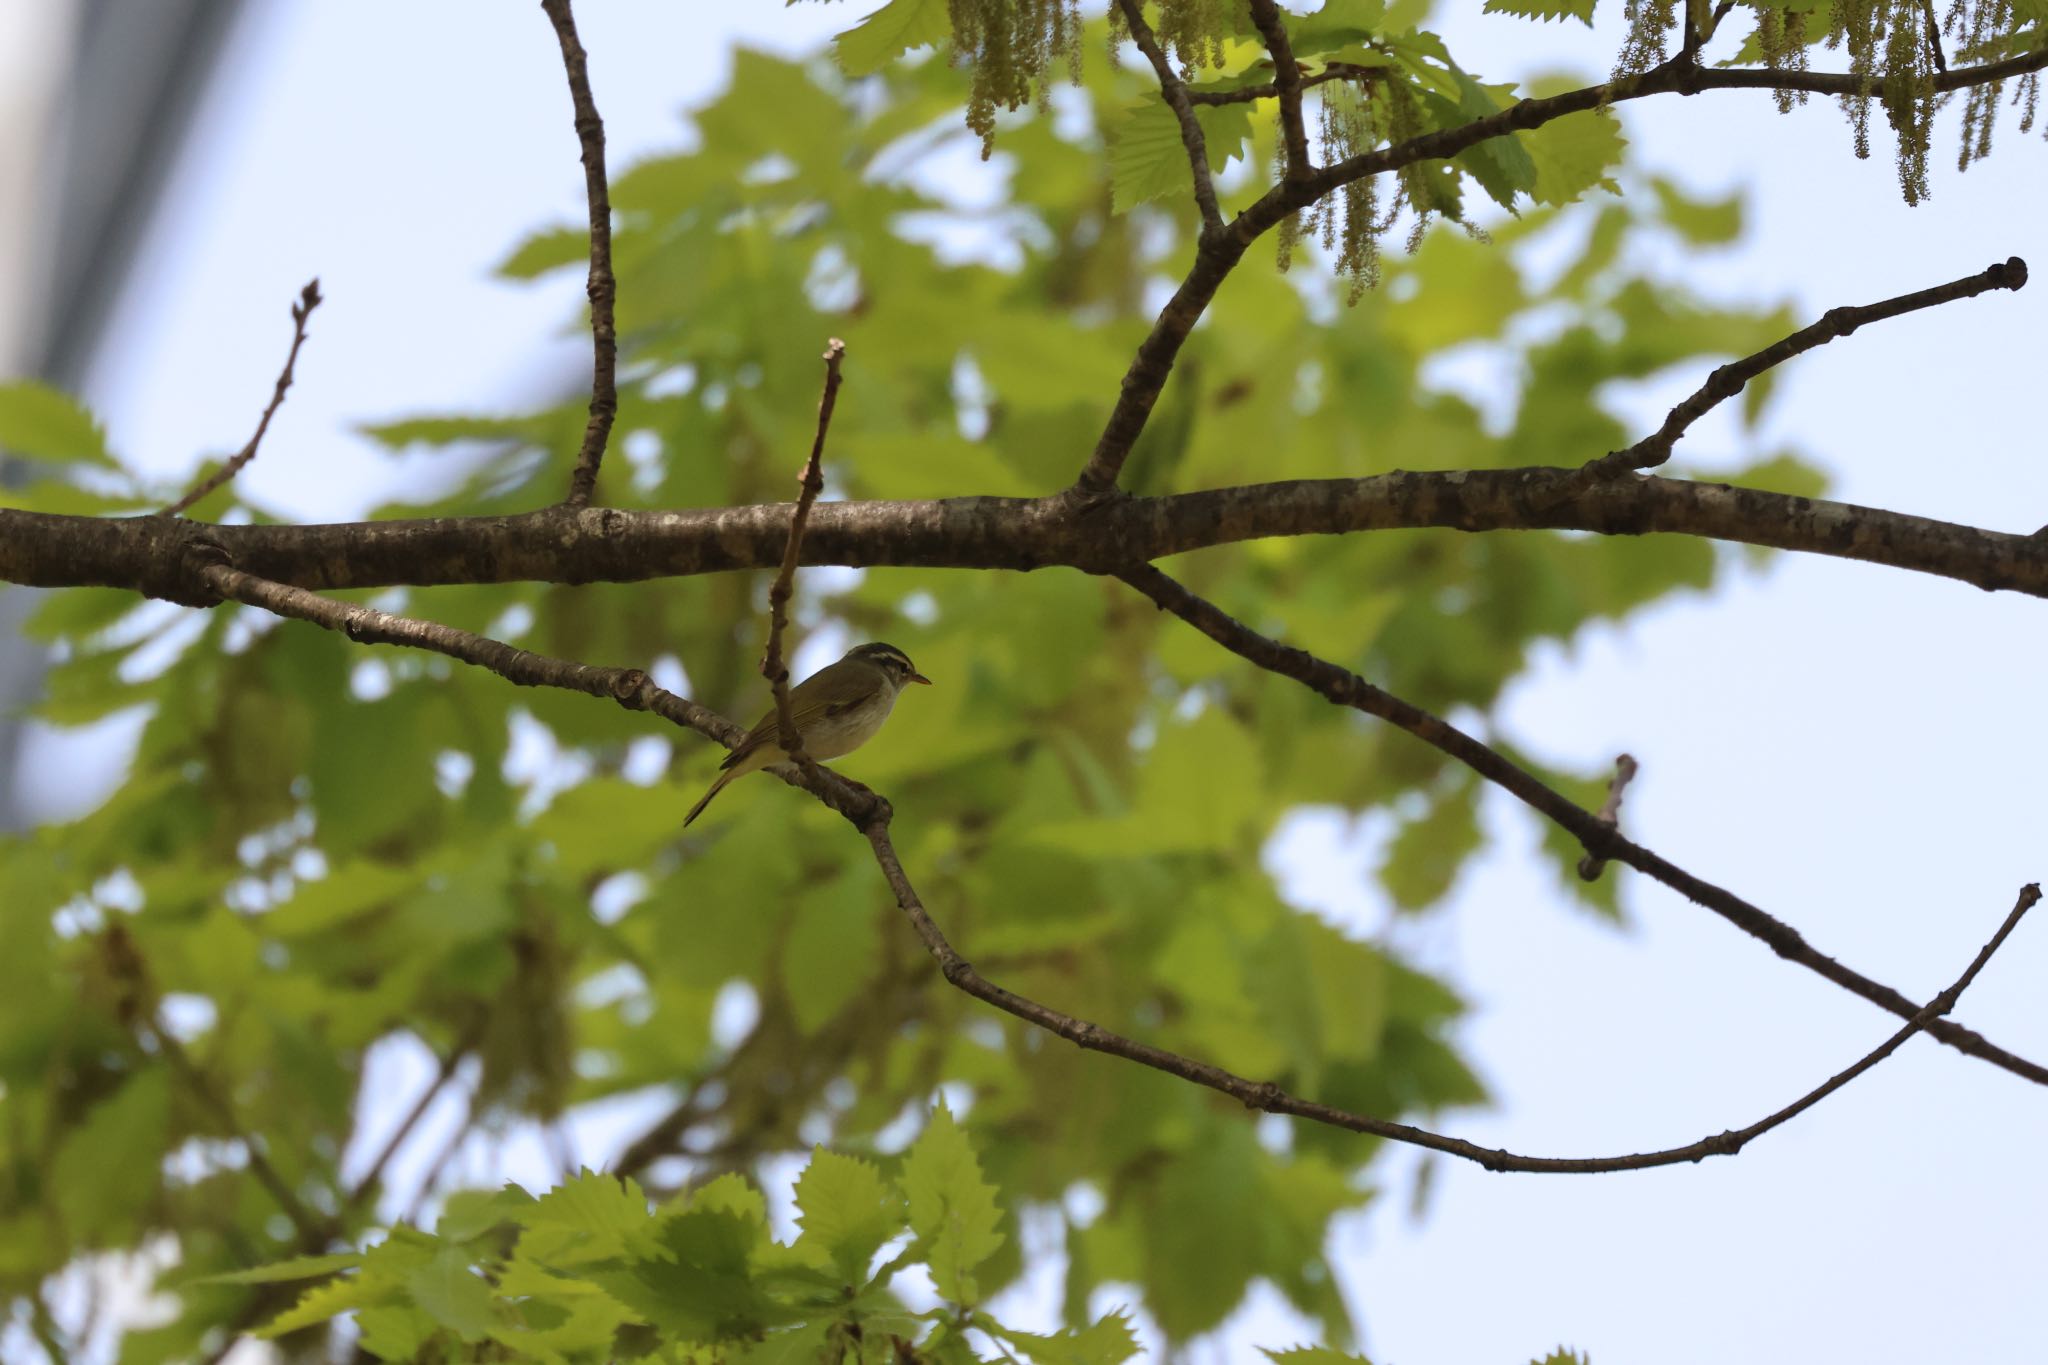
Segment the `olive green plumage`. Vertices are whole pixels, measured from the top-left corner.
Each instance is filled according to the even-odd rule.
[[[827,761],[850,753],[872,738],[887,718],[901,689],[908,683],[930,684],[901,650],[891,645],[877,642],[857,646],[840,659],[798,684],[789,694],[791,717],[808,756]],[[779,741],[778,717],[772,707],[724,760],[722,773],[685,817],[685,827],[693,821],[731,780],[787,760]]]

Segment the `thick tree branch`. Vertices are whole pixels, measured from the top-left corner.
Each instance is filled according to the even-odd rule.
[[[614,316],[616,286],[611,257],[611,217],[605,156],[605,131],[590,87],[586,55],[577,33],[570,0],[540,0],[557,36],[571,96],[584,170],[589,213],[590,262],[587,285],[593,340],[593,377],[588,419],[565,505],[577,509],[590,503],[618,405],[615,376],[617,347]]]
[[[1920,1005],[1893,989],[1864,976],[1814,949],[1795,929],[1725,889],[1697,877],[1620,835],[1615,826],[1588,812],[1497,751],[1432,714],[1327,661],[1257,633],[1151,565],[1120,571],[1118,576],[1157,604],[1255,665],[1300,682],[1329,701],[1383,719],[1469,767],[1569,832],[1594,858],[1624,863],[1683,895],[1765,943],[1779,955],[1901,1018],[1911,1018]],[[1968,1028],[1942,1020],[1928,1026],[1932,1034],[1948,1045],[2042,1085],[2048,1085],[2048,1068],[2002,1049]]]
[[[1130,37],[1153,68],[1160,84],[1161,95],[1176,119],[1191,172],[1194,199],[1202,221],[1204,236],[1220,233],[1224,227],[1209,165],[1205,137],[1185,84],[1168,59],[1143,14],[1142,0],[1115,0]]]
[[[295,331],[286,360],[275,382],[273,392],[250,439],[241,450],[219,469],[200,480],[176,501],[163,509],[161,515],[169,517],[178,515],[236,476],[257,454],[268,427],[294,380],[295,363],[307,336],[307,322],[312,312],[323,300],[317,278],[307,282],[291,308]]]
[[[1027,570],[1059,564],[1103,573],[1135,561],[1261,538],[1430,527],[1475,531],[1566,529],[1611,534],[1673,533],[1841,557],[1955,579],[1981,588],[2048,597],[2048,538],[1986,530],[1862,506],[1703,482],[1644,475],[1588,482],[1578,469],[1539,468],[1392,473],[1364,478],[1290,481],[1155,497],[959,498],[927,501],[823,503],[813,509],[799,558],[802,564]],[[212,600],[191,572],[194,555],[221,557],[257,576],[310,589],[528,581],[623,581],[775,567],[786,549],[790,503],[655,511],[548,509],[527,514],[295,526],[199,524],[161,517],[96,518],[0,509],[0,580],[34,586],[110,586],[201,606]]]
[[[1600,478],[1663,464],[1689,427],[1716,406],[1741,392],[1747,383],[1776,366],[1838,338],[1848,336],[1863,325],[1999,289],[2020,290],[2028,280],[2027,264],[2017,256],[1967,277],[1869,305],[1840,307],[1829,310],[1820,320],[1743,359],[1717,368],[1700,388],[1672,408],[1660,430],[1630,446],[1587,462],[1587,477]]]
[[[787,608],[793,592],[800,551],[811,509],[823,486],[821,457],[836,402],[845,347],[839,338],[831,338],[823,355],[826,370],[813,445],[799,479],[799,497],[792,513],[781,565],[769,593],[770,626],[760,671],[771,687],[778,724],[778,746],[802,765],[816,762],[804,753],[803,740],[789,706],[789,673],[783,657],[782,642],[788,623]]]
[[[1295,1097],[1271,1082],[1255,1082],[1216,1066],[1140,1042],[1011,992],[981,976],[951,945],[924,907],[893,848],[886,813],[861,827],[897,900],[949,983],[971,996],[1080,1046],[1132,1061],[1231,1096],[1249,1108],[1288,1115],[1452,1155],[1497,1172],[1587,1174],[1644,1169],[1736,1154],[1751,1140],[1799,1115],[1889,1056],[1913,1034],[1933,1025],[1950,1008],[2041,895],[2037,885],[2024,888],[2008,917],[1956,982],[1924,1006],[1908,1006],[1908,1022],[1876,1049],[1787,1106],[1744,1128],[1705,1137],[1686,1145],[1644,1153],[1586,1158],[1528,1156]]]

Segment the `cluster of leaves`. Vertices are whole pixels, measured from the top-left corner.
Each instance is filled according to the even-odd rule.
[[[635,1181],[585,1171],[538,1198],[515,1185],[451,1196],[431,1234],[403,1225],[365,1252],[301,1257],[209,1279],[214,1284],[267,1285],[318,1280],[260,1330],[267,1338],[290,1338],[353,1312],[361,1348],[381,1360],[460,1360],[489,1345],[540,1362],[635,1360],[773,1362],[847,1358],[958,1362],[978,1360],[974,1342],[996,1345],[1007,1358],[1044,1365],[1119,1365],[1138,1349],[1125,1313],[1111,1312],[1085,1327],[1048,1336],[1008,1329],[982,1308],[977,1272],[1003,1243],[1001,1210],[961,1127],[942,1104],[887,1178],[872,1162],[818,1149],[796,1181],[793,1195],[802,1234],[786,1245],[773,1240],[764,1196],[737,1174],[726,1174],[654,1208]],[[908,1269],[924,1272],[941,1306],[913,1312],[889,1285]]]
[[[677,813],[720,755],[582,695],[512,692],[498,677],[227,607],[201,613],[82,589],[50,595],[30,625],[58,656],[39,715],[57,725],[140,719],[130,778],[100,810],[0,842],[0,1088],[0,1287],[26,1302],[45,1278],[98,1253],[171,1246],[180,1316],[128,1340],[126,1359],[186,1357],[262,1308],[261,1287],[208,1277],[375,1241],[335,1284],[366,1334],[451,1333],[448,1355],[489,1353],[491,1333],[584,1332],[621,1304],[651,1351],[707,1339],[682,1304],[782,1335],[831,1329],[889,1292],[844,1262],[854,1299],[792,1321],[837,1233],[775,1249],[731,1174],[816,1143],[882,1160],[939,1088],[961,1097],[1004,1211],[974,1246],[972,1306],[1022,1274],[1019,1211],[1038,1212],[1065,1238],[1064,1346],[991,1338],[1040,1359],[1119,1332],[1089,1310],[1120,1293],[1178,1341],[1212,1329],[1263,1279],[1344,1345],[1356,1326],[1322,1250],[1331,1219],[1372,1197],[1374,1143],[1317,1127],[1274,1132],[1200,1089],[1048,1040],[946,988],[900,922],[863,846],[831,813],[767,780],[732,793],[684,838]],[[1279,823],[1304,804],[1342,807],[1384,836],[1387,903],[1412,911],[1439,903],[1479,838],[1475,787],[1433,752],[1235,661],[1110,583],[1075,572],[952,574],[805,574],[799,621],[821,642],[889,638],[934,678],[852,767],[895,801],[898,844],[933,913],[988,975],[1073,1013],[1357,1111],[1424,1118],[1485,1097],[1454,1045],[1458,996],[1387,948],[1285,902],[1258,857]],[[751,503],[785,496],[812,431],[820,337],[850,343],[828,474],[835,494],[894,498],[1047,492],[1069,481],[1194,222],[1184,201],[1132,201],[1118,130],[1154,99],[1147,74],[1091,69],[1080,109],[1019,114],[1001,136],[1007,189],[994,208],[962,206],[923,172],[956,141],[971,82],[944,62],[866,77],[741,53],[730,93],[697,114],[698,150],[640,164],[617,179],[621,414],[598,500],[623,507]],[[1735,213],[1660,187],[1574,214],[1539,203],[1488,243],[1435,231],[1348,315],[1329,280],[1240,271],[1186,349],[1126,475],[1140,491],[1407,467],[1572,463],[1625,442],[1606,389],[1775,338],[1780,315],[1704,304],[1631,264],[1646,234],[1725,238]],[[1193,554],[1174,570],[1237,614],[1371,674],[1424,705],[1484,715],[1535,645],[1712,580],[1715,552],[1689,540],[1404,533],[1253,544]],[[475,1127],[498,1133],[632,1091],[672,1094],[680,1121],[622,1174],[695,1193],[620,1229],[541,1233],[540,1212],[625,1186],[581,1181],[555,1203],[448,1193],[435,1238],[396,1221],[416,1193],[350,1183],[342,1159],[389,1123],[362,1095],[374,1045],[401,1036],[456,1058]],[[728,575],[628,585],[529,584],[388,591],[375,601],[568,657],[640,666],[732,715],[759,709],[760,583]],[[446,499],[386,513],[510,512],[558,497],[584,418],[575,401],[512,417],[426,417],[374,429],[392,449],[437,450],[466,474]],[[3,493],[13,505],[68,508],[113,462],[88,417],[40,389],[0,394],[0,439],[52,476]],[[536,235],[505,264],[513,279],[583,265],[581,231]],[[551,1310],[519,1316],[521,1254],[550,1236]],[[679,1265],[721,1273],[703,1300],[618,1287]],[[1484,403],[1436,378],[1448,355],[1492,358]],[[715,1025],[720,1000],[750,999],[756,1022],[737,1040]],[[1245,117],[1254,165],[1277,140],[1264,110]],[[1609,174],[1618,143],[1576,171],[1582,192]],[[1781,459],[1748,477],[1803,480]]]

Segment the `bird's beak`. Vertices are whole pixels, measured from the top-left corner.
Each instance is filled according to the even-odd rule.
[[[912,671],[908,676],[908,681],[920,684],[931,685],[931,680],[919,673]]]

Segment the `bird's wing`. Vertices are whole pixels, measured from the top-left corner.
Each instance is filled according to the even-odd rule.
[[[730,769],[763,748],[779,746],[777,713],[772,706],[721,763],[721,769]],[[800,690],[790,698],[793,722],[800,734],[813,721],[833,715],[845,706],[819,699],[802,697]]]

